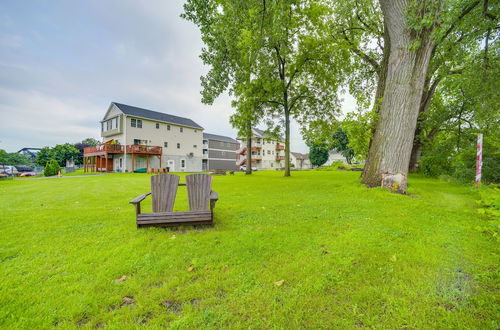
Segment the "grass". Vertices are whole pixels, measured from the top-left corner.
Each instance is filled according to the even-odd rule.
[[[359,183],[359,173],[344,171],[301,171],[286,179],[278,172],[258,172],[249,177],[242,174],[214,177],[214,187],[220,198],[215,210],[214,228],[136,229],[133,208],[127,201],[149,190],[149,174],[113,174],[97,177],[0,181],[0,328],[96,327],[107,326],[112,328],[157,327],[188,328],[205,327],[228,328],[345,328],[362,327],[385,328],[499,328],[498,242],[475,228],[483,219],[477,214],[477,193],[467,187],[419,177],[411,177],[411,196],[392,194],[380,189],[367,189]],[[181,186],[175,209],[187,210],[186,189]],[[143,209],[151,209],[150,198]],[[128,276],[124,281],[116,282],[122,275]]]

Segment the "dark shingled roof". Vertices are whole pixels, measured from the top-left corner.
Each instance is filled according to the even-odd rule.
[[[207,133],[203,133],[203,138],[206,139],[221,141],[225,142],[236,143],[236,144],[238,143],[235,139],[225,136],[218,135]]]
[[[203,128],[192,120],[188,118],[181,117],[164,113],[136,107],[114,102],[111,102],[121,110],[124,114],[153,120],[158,121],[196,128],[203,129]]]

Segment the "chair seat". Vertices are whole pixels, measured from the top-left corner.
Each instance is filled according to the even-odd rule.
[[[206,211],[196,211],[174,212],[145,213],[137,214],[137,225],[167,225],[190,224],[208,224],[212,223],[212,212],[208,210]]]

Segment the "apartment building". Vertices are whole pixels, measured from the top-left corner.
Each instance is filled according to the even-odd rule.
[[[284,168],[284,156],[285,144],[283,139],[274,137],[268,134],[264,131],[256,128],[252,128],[252,146],[251,150],[252,168],[259,170],[269,170]],[[237,167],[247,167],[246,160],[247,149],[246,144],[246,138],[238,137],[238,140],[241,140],[241,147],[237,153],[238,160],[237,161]]]
[[[163,168],[168,167],[170,171],[184,171],[189,172],[202,170],[203,149],[203,128],[191,119],[118,103],[112,102],[109,107],[101,122],[101,136],[104,142],[101,146],[85,148],[84,153],[86,167],[99,171],[114,171],[129,172],[142,168]]]
[[[202,170],[209,170],[223,169],[228,170],[237,170],[236,161],[237,160],[236,153],[240,145],[238,141],[230,137],[207,133],[203,133],[203,155]]]

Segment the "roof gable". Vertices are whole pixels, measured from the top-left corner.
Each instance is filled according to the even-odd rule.
[[[159,121],[178,125],[201,129],[204,129],[202,127],[192,120],[188,118],[182,117],[177,116],[155,111],[123,104],[114,102],[112,104],[119,108],[124,114],[143,118],[148,119],[155,121]]]

